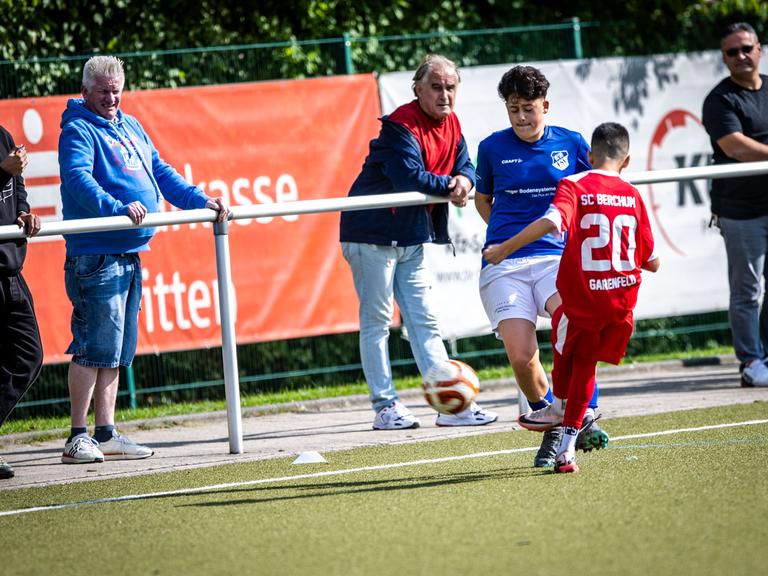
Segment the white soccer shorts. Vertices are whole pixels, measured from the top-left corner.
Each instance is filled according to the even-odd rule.
[[[547,300],[557,292],[556,280],[560,259],[559,255],[551,255],[508,259],[497,265],[486,265],[480,273],[480,297],[493,330],[496,331],[500,321],[507,319],[525,319],[535,324],[538,316],[550,317],[545,308]]]

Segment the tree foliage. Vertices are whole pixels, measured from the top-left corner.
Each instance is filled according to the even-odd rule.
[[[575,57],[573,30],[466,35],[471,30],[563,23],[578,18],[584,25],[581,35],[584,56],[655,54],[715,48],[724,24],[738,20],[750,21],[761,35],[768,30],[768,4],[760,0],[628,0],[619,3],[596,0],[553,0],[544,4],[530,0],[324,0],[243,0],[237,3],[215,0],[0,0],[0,97],[41,95],[77,91],[83,58],[94,53],[122,54],[127,58],[129,87],[173,86],[347,73],[350,56],[356,72],[410,69],[426,51],[443,51],[464,65]],[[242,48],[252,44],[268,44],[258,50]],[[345,51],[344,34],[352,41]]]
[[[687,0],[627,0],[621,3],[591,0],[554,0],[542,5],[532,0],[479,0],[471,3],[458,0],[294,0],[245,0],[238,3],[214,0],[0,0],[3,16],[0,22],[0,59],[7,60],[84,55],[100,52],[129,52],[337,37],[345,33],[363,37],[491,28],[560,22],[577,17],[582,21],[615,24],[614,35],[603,42],[617,50],[634,54],[687,49],[691,45],[712,46],[712,38],[702,32],[735,19],[750,20],[762,31],[768,17],[768,5],[760,0],[691,1]]]

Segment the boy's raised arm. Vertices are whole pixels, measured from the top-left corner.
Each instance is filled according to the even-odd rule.
[[[656,257],[642,264],[641,268],[650,272],[655,272],[659,269],[660,265],[660,258]]]
[[[530,243],[548,234],[558,232],[558,227],[553,221],[544,217],[533,222],[527,226],[517,234],[498,245],[490,245],[483,250],[483,256],[488,263],[495,264],[499,264],[511,254]]]

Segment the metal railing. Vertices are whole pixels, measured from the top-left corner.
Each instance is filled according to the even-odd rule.
[[[213,225],[218,285],[227,288],[219,290],[219,304],[221,312],[222,354],[228,423],[230,452],[234,454],[242,453],[242,422],[234,318],[231,312],[231,293],[233,289],[229,253],[228,222]],[[346,197],[288,202],[279,204],[239,206],[232,207],[231,220],[272,216],[296,215],[388,207],[397,207],[449,202],[447,198],[432,196],[417,192],[400,193],[355,197]],[[624,177],[634,184],[644,184],[682,180],[708,179],[754,175],[768,173],[768,161],[742,164],[626,173]],[[67,221],[45,222],[38,236],[51,236],[133,228],[137,226],[126,215]],[[216,213],[208,209],[190,210],[149,214],[138,227],[154,227],[167,225],[215,222]],[[0,226],[0,240],[23,237],[23,230],[14,225]]]

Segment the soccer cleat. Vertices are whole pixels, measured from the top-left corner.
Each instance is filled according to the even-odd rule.
[[[11,465],[0,455],[0,479],[9,479],[14,477],[15,473]]]
[[[61,462],[65,464],[99,463],[104,461],[104,456],[98,446],[100,444],[86,433],[82,433],[74,437],[66,443],[61,458]]]
[[[420,424],[419,420],[412,414],[410,410],[401,403],[397,401],[390,406],[383,408],[377,412],[373,422],[373,430],[389,430],[418,428]]]
[[[444,427],[461,426],[479,426],[489,424],[494,422],[498,419],[498,415],[494,412],[481,409],[475,402],[472,402],[469,408],[455,415],[439,413],[436,419],[436,426]]]
[[[584,417],[579,433],[578,433],[575,446],[577,450],[588,452],[594,449],[601,449],[606,447],[609,442],[609,437],[607,433],[598,426],[596,422],[600,417],[595,418],[588,414]]]
[[[575,453],[565,452],[557,455],[555,459],[554,468],[555,473],[579,473],[579,468],[576,462]]]
[[[153,450],[146,446],[140,445],[114,430],[112,432],[112,438],[107,441],[99,443],[99,447],[105,460],[128,460],[148,458],[154,454]]]
[[[745,365],[741,373],[741,387],[759,387],[768,386],[768,368],[762,360],[755,359]]]
[[[549,404],[547,407],[520,415],[517,421],[519,425],[528,430],[543,432],[547,431],[562,424],[563,415],[556,412],[553,405]]]
[[[556,427],[544,432],[542,442],[534,458],[534,467],[539,468],[545,468],[554,466],[556,454],[562,437],[563,431],[563,427]]]

